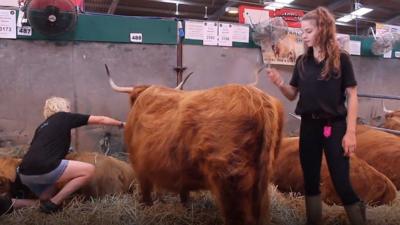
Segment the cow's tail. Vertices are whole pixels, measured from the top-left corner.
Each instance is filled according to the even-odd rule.
[[[269,220],[269,209],[270,201],[269,203],[268,185],[272,175],[273,175],[274,162],[278,155],[281,143],[282,136],[283,122],[283,108],[281,103],[276,99],[270,96],[269,97],[268,101],[270,107],[263,107],[269,109],[262,112],[265,116],[264,120],[263,137],[263,142],[261,151],[259,159],[259,172],[258,189],[258,193],[260,193],[260,210],[259,214],[261,218],[261,224],[266,224]]]

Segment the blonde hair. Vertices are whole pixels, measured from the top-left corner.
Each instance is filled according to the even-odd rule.
[[[43,114],[46,119],[52,115],[58,112],[70,112],[70,103],[67,99],[59,97],[50,97],[52,98],[48,98],[45,102]]]

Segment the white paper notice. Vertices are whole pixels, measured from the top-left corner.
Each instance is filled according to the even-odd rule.
[[[349,51],[350,55],[361,55],[361,43],[360,41],[356,41],[350,40],[350,46]]]
[[[380,23],[376,23],[376,34],[377,36],[381,36],[386,33],[396,34],[400,35],[400,26],[391,25],[387,24]]]
[[[269,19],[269,11],[262,9],[250,9],[246,8],[244,11],[244,14],[245,24],[257,24],[261,22],[268,21]]]
[[[203,40],[204,34],[204,26],[203,21],[185,21],[185,37],[186,39],[199,40]]]
[[[232,37],[232,41],[234,42],[238,42],[249,43],[249,31],[250,33],[249,26],[247,25],[235,25],[237,24],[233,25]]]
[[[346,34],[343,34],[337,33],[336,36],[337,41],[339,45],[339,48],[346,51],[346,52],[350,52],[350,35]]]
[[[391,58],[392,54],[392,50],[389,51],[385,53],[384,52],[383,58]]]
[[[18,7],[18,0],[1,0],[1,6],[5,6]]]
[[[203,45],[218,45],[218,22],[212,21],[205,21],[204,23],[203,21],[204,30]]]
[[[233,25],[228,23],[219,23],[218,36],[218,45],[221,46],[232,46],[232,39],[233,29]]]
[[[14,10],[0,10],[0,38],[7,38],[16,39],[16,11]]]

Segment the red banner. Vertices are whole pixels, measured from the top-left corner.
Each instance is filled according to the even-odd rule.
[[[265,9],[264,8],[264,7],[259,6],[239,5],[238,10],[239,8],[239,23],[248,24],[249,24],[247,20],[246,22],[246,17],[251,19],[253,24],[256,24],[265,19],[269,18],[271,15],[270,11]]]
[[[305,13],[301,10],[288,8],[281,8],[283,9],[279,9],[270,12],[270,17],[282,17],[287,23],[289,27],[296,28],[300,28],[301,26],[300,22],[301,18],[304,14]]]

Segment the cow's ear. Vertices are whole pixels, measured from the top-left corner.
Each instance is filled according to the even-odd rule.
[[[142,86],[138,86],[134,87],[132,93],[131,91],[130,101],[132,107],[133,105],[138,97],[139,97],[139,95],[149,87],[151,86],[149,85],[140,85]]]
[[[386,113],[385,116],[386,119],[393,117],[393,113]]]

